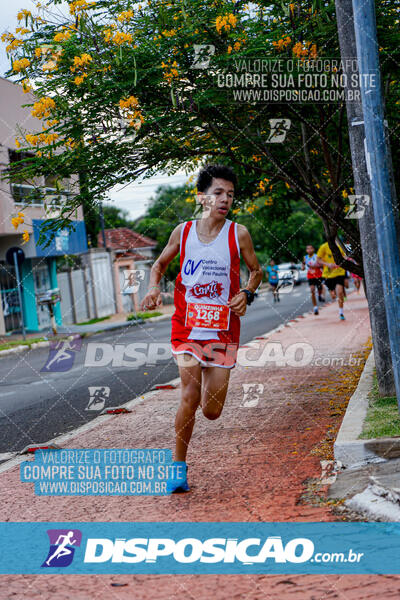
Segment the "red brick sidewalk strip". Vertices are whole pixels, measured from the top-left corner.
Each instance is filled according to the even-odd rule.
[[[331,365],[299,367],[237,367],[232,375],[227,402],[221,419],[208,422],[199,412],[189,457],[191,494],[163,497],[36,497],[32,485],[19,482],[19,467],[0,474],[0,519],[4,521],[271,521],[334,521],[340,519],[324,499],[324,490],[315,485],[321,473],[319,460],[332,457],[332,445],[347,403],[355,388],[369,349],[369,319],[365,298],[352,293],[345,305],[346,321],[340,323],[336,305],[324,307],[319,316],[310,315],[273,334],[267,341],[281,341],[284,351],[291,343],[310,342],[318,360],[331,357]],[[377,597],[383,593],[388,598],[399,597],[400,578],[384,576],[168,576],[72,576],[0,576],[0,597],[15,600],[24,598],[45,600],[71,598],[77,600],[127,598],[146,599],[204,598],[289,599],[320,600],[335,598],[358,600]],[[163,390],[136,407],[132,413],[117,415],[100,426],[76,436],[69,444],[69,448],[172,448],[174,439],[173,422],[179,399],[179,390]],[[243,383],[262,383],[265,392],[256,407],[243,406]],[[348,366],[350,357],[360,359],[360,364]],[[111,582],[127,583],[127,587],[112,587]]]

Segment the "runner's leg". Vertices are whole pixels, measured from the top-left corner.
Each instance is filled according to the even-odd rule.
[[[344,297],[344,286],[337,283],[336,288],[336,293],[338,298],[339,312],[340,319],[344,319],[343,311]]]
[[[203,370],[202,400],[201,404],[203,413],[205,417],[211,420],[217,419],[221,414],[226,398],[231,370],[230,369],[213,366],[214,367],[208,367]]]
[[[338,302],[339,308],[343,308],[344,298],[344,286],[339,284],[337,284],[336,287],[336,294],[338,298]]]
[[[314,309],[314,313],[317,314],[318,314],[317,302],[316,297],[315,290],[315,286],[313,283],[311,286],[310,284],[310,289],[312,302]]]
[[[195,419],[195,414],[201,399],[201,391],[202,369],[200,363],[193,357],[191,357],[190,366],[184,366],[184,360],[182,357],[188,358],[191,355],[186,354],[182,355],[178,355],[179,359],[178,362],[181,381],[181,400],[175,420],[176,442],[175,461],[186,461],[186,456],[194,425]]]
[[[325,302],[325,287],[322,280],[320,284],[318,287],[318,298],[319,302]]]

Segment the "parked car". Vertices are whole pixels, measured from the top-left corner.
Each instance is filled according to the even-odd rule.
[[[306,269],[302,270],[302,263],[297,263],[296,266],[298,268],[299,274],[299,282],[306,282],[307,280],[307,271]]]

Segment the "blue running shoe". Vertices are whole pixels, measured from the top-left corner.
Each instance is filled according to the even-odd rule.
[[[184,467],[179,469],[179,468],[175,469],[176,473],[174,477],[168,479],[167,484],[167,493],[173,494],[174,493],[184,493],[190,491],[190,489],[187,480],[187,476],[188,468],[185,461],[174,461],[173,465],[177,467],[182,466]]]
[[[345,320],[345,319],[344,315],[340,315],[340,320]]]

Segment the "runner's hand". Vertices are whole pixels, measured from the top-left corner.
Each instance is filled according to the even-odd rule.
[[[140,305],[141,310],[155,310],[162,302],[160,290],[156,289],[152,289],[154,290],[149,291],[143,299]]]
[[[247,297],[245,293],[243,292],[238,292],[240,293],[236,294],[228,304],[232,311],[239,316],[243,316],[246,312],[247,306]]]

